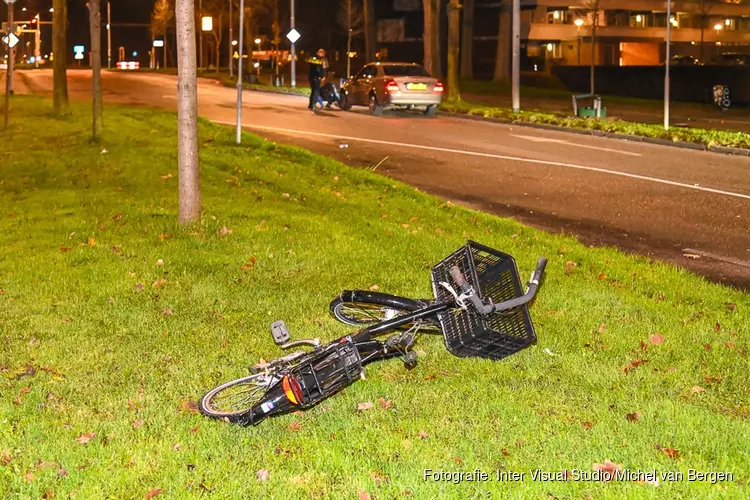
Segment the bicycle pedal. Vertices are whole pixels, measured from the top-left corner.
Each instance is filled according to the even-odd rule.
[[[287,343],[290,339],[290,333],[285,321],[281,320],[272,323],[271,328],[273,339],[276,344],[282,344]]]

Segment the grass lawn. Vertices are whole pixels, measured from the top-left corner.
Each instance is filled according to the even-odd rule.
[[[50,117],[51,101],[15,96],[11,131],[0,135],[0,415],[0,498],[141,498],[161,492],[166,499],[210,495],[214,498],[552,498],[737,498],[750,496],[750,382],[748,374],[749,295],[711,283],[682,269],[612,250],[587,248],[570,237],[553,236],[515,222],[454,206],[398,182],[246,134],[241,148],[233,145],[233,130],[200,122],[204,219],[186,230],[177,224],[176,115],[142,108],[106,107],[104,143],[89,143],[89,105],[76,105],[67,120]],[[280,356],[267,327],[275,319],[285,319],[296,338],[319,336],[329,340],[348,332],[328,315],[327,302],[345,287],[373,287],[409,296],[430,296],[429,268],[469,238],[516,255],[525,278],[539,255],[549,256],[548,276],[533,310],[539,344],[501,362],[452,358],[438,337],[420,337],[420,365],[408,372],[397,359],[368,367],[366,379],[307,413],[268,420],[253,429],[205,419],[191,410],[193,402],[215,384],[246,374],[250,363]],[[590,472],[608,459],[628,470],[682,471],[686,480],[652,485],[628,481],[532,481],[529,470]],[[524,481],[424,482],[424,469],[471,472],[478,468],[494,476],[496,470],[525,472]],[[687,481],[688,469],[733,473],[732,480],[715,483]],[[374,402],[374,408],[357,413],[360,402]],[[270,472],[266,482],[255,477],[260,469]]]

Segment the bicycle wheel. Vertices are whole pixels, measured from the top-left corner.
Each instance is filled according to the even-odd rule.
[[[355,290],[342,292],[340,296],[332,300],[329,306],[331,314],[339,321],[345,324],[359,327],[379,323],[393,318],[400,315],[416,311],[430,302],[425,300],[419,301],[382,293]],[[433,330],[439,328],[435,322],[428,320],[423,322],[424,327]]]
[[[279,379],[275,371],[268,373],[264,372],[244,377],[219,385],[204,395],[199,404],[201,413],[212,418],[225,419],[234,422],[261,402],[269,388]]]

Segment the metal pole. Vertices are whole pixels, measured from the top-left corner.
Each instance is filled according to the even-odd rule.
[[[352,1],[348,0],[347,9],[348,7],[348,30],[347,53],[347,79],[351,77],[351,58],[350,56],[351,52],[352,30],[352,11],[351,13],[352,5]]]
[[[10,100],[10,95],[12,91],[12,63],[14,55],[14,48],[9,48],[8,53],[8,62],[6,74],[5,102],[4,111],[4,129],[7,130],[9,118]],[[10,28],[9,29],[11,33],[14,33],[13,18],[13,3],[8,3],[8,20]]]
[[[199,37],[199,69],[203,69],[203,41],[202,20],[203,16],[202,5],[202,0],[199,0],[199,31],[198,29]]]
[[[111,68],[112,53],[111,48],[111,5],[109,1],[107,3],[107,61],[108,69]]]
[[[244,28],[244,0],[240,0],[240,21],[239,46],[238,74],[237,87],[238,94],[237,99],[237,112],[236,135],[236,143],[241,144],[242,111],[243,83],[243,68]]]
[[[512,11],[512,107],[514,112],[520,112],[520,0],[513,0]]]
[[[233,64],[233,44],[232,46],[233,38],[233,21],[232,23],[233,15],[233,0],[229,0],[229,70],[230,78],[234,77]]]
[[[670,73],[671,57],[670,53],[671,37],[671,0],[667,0],[667,15],[666,38],[666,51],[664,91],[664,126],[665,130],[669,130],[670,118]]]
[[[35,34],[35,66],[37,69],[40,67],[41,49],[41,28],[40,19],[39,15],[36,16],[37,22],[37,28]]]
[[[291,57],[291,87],[296,89],[296,57],[295,44],[293,41],[291,44],[291,49],[290,53]],[[291,0],[291,10],[290,29],[295,29],[295,0]]]
[[[14,93],[13,79],[13,75],[15,63],[15,46],[8,51],[9,57],[7,68],[7,72],[9,76],[9,93],[12,94]],[[14,17],[14,3],[12,2],[8,4],[8,20],[11,32],[15,34]]]

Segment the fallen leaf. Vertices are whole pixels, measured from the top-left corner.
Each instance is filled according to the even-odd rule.
[[[75,440],[80,444],[87,444],[92,438],[96,437],[96,433],[90,432],[88,433],[82,434]]]
[[[168,233],[160,233],[158,236],[161,241],[162,239],[162,241],[170,237]]]
[[[575,262],[571,261],[567,261],[565,265],[565,274],[569,274],[574,270],[577,265]]]
[[[24,480],[27,482],[32,482],[35,478],[34,474],[31,472],[29,472],[24,475]]]
[[[248,270],[254,267],[255,264],[257,260],[255,256],[251,256],[247,263],[242,266],[241,269],[244,270]]]
[[[713,347],[709,344],[707,343],[703,345],[704,350],[706,351],[710,351],[712,348]]]
[[[711,384],[712,383],[717,383],[722,381],[723,379],[723,377],[719,376],[705,376],[704,379],[707,383]]]
[[[167,180],[172,178],[173,177],[172,174],[166,174],[159,177],[163,180]]]
[[[359,492],[359,500],[371,500],[371,498],[369,494],[365,491],[363,490]]]
[[[425,376],[424,379],[425,381],[432,380],[433,380],[437,377],[434,375],[427,375],[429,376]]]
[[[679,451],[673,448],[664,448],[659,451],[661,451],[667,455],[670,459],[675,459],[679,458]]]
[[[453,457],[452,459],[454,462],[456,464],[460,466],[464,464],[464,462],[461,458],[457,457]]]
[[[156,263],[157,266],[164,266],[164,261],[162,259],[158,259]]]
[[[622,370],[626,374],[641,365],[648,362],[648,360],[634,360],[629,364],[625,366]]]
[[[62,245],[61,245],[59,249],[61,253],[65,253],[70,251],[73,248]]]
[[[134,287],[134,291],[139,292],[144,290],[144,288],[145,288],[143,283],[137,283]]]
[[[163,490],[160,488],[154,488],[147,492],[145,496],[145,500],[149,500],[163,493]]]
[[[386,410],[391,408],[392,406],[392,401],[390,400],[385,400],[384,398],[380,397],[379,396],[378,401],[378,402],[381,408]]]
[[[44,500],[48,500],[54,498],[56,496],[53,490],[46,490],[42,495],[41,499],[42,498]]]
[[[190,433],[197,433],[199,429],[199,425],[192,426],[189,430]]]
[[[585,429],[588,430],[592,429],[594,425],[593,423],[589,421],[586,421],[582,424]]]
[[[68,475],[68,471],[64,468],[59,468],[57,471],[57,476],[60,477],[64,477]]]
[[[162,310],[160,314],[164,316],[173,316],[174,314],[173,310],[170,308],[166,308],[168,309]]]
[[[265,469],[261,469],[256,472],[256,478],[260,481],[268,481],[270,476],[269,470]]]
[[[642,339],[640,342],[640,346],[641,350],[647,350],[647,345]]]
[[[88,245],[90,246],[94,246],[96,245],[96,241],[95,238],[91,237],[89,237],[88,240]]]
[[[601,323],[597,331],[598,334],[600,334],[604,332],[606,328],[606,324],[605,323]]]
[[[736,348],[736,344],[734,342],[730,341],[729,341],[725,343],[725,346],[730,349],[734,349]]]
[[[368,410],[374,407],[374,404],[371,402],[365,402],[357,404],[356,410],[361,412],[362,411]]]
[[[11,463],[13,459],[13,457],[7,452],[3,452],[0,456],[0,466],[5,466]]]
[[[390,478],[381,471],[377,470],[378,471],[373,471],[369,472],[369,476],[372,478],[375,483],[375,486],[378,487],[385,483],[390,483]]]
[[[594,463],[592,468],[596,471],[600,471],[604,472],[604,480],[608,481],[613,479],[616,471],[622,471],[622,465],[613,463],[609,459],[605,459],[603,464]]]
[[[289,428],[289,431],[294,432],[299,431],[302,427],[302,423],[298,421],[294,421],[289,424],[288,430]]]
[[[716,332],[720,332],[721,330],[721,326],[719,322],[717,321],[714,326],[714,331]]]
[[[174,452],[175,451],[180,451],[182,449],[182,445],[179,443],[175,443],[172,448]]]
[[[626,415],[626,419],[631,422],[635,422],[639,420],[641,416],[642,415],[638,412],[631,412],[633,413],[629,413]]]
[[[152,287],[155,288],[160,288],[164,286],[167,282],[167,280],[163,278],[161,278],[156,280],[152,283]]]
[[[144,426],[145,422],[143,419],[137,419],[139,420],[135,420],[132,424],[132,428],[135,429],[139,428]]]
[[[732,303],[725,303],[725,305],[729,311],[733,311],[736,310],[736,304]]]
[[[430,436],[423,430],[420,430],[418,434],[418,437],[421,439],[426,439]]]
[[[371,291],[375,291],[379,290],[379,285],[375,284],[376,285],[372,285],[369,289]]]
[[[187,400],[181,402],[179,407],[181,411],[185,412],[194,413],[198,414],[199,412],[198,406],[196,402],[191,400]]]
[[[652,344],[661,344],[664,342],[664,338],[661,334],[657,333],[654,333],[648,336],[651,343]]]
[[[502,448],[501,451],[504,457],[505,456],[509,456],[510,454],[508,450],[504,448]]]
[[[219,231],[219,235],[222,237],[224,237],[228,235],[233,233],[233,229],[229,229],[225,226],[223,226]]]
[[[606,274],[602,273],[598,273],[597,276],[598,279],[601,280],[605,280],[609,277]]]
[[[111,217],[112,222],[113,221],[117,221],[123,218],[123,215],[121,214],[117,214]]]
[[[688,253],[684,253],[683,256],[690,259],[700,259],[701,257],[702,256],[698,254]]]
[[[691,389],[691,393],[693,394],[701,392],[704,392],[705,390],[703,387],[699,386],[693,386]]]

